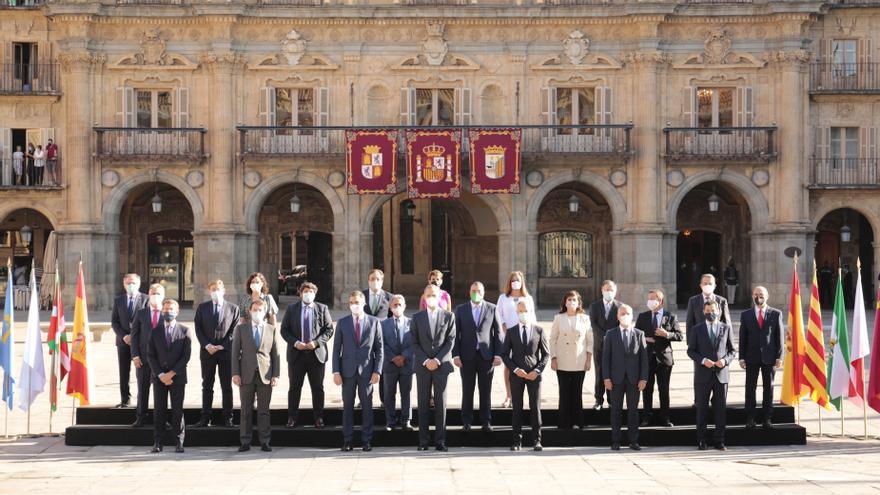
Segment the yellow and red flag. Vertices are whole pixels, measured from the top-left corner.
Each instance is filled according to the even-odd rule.
[[[87,339],[89,332],[86,297],[82,265],[81,261],[79,267],[74,314],[72,345],[72,350],[70,358],[70,370],[67,385],[67,394],[79,399],[80,405],[89,405],[89,382],[87,358]]]
[[[781,402],[791,405],[798,403],[800,399],[806,395],[808,391],[806,382],[803,375],[805,356],[804,328],[800,292],[799,280],[797,272],[797,255],[794,259],[792,280],[786,338],[786,351],[783,372],[783,380],[781,392]]]
[[[825,353],[820,301],[815,262],[814,260],[808,322],[807,327],[805,357],[803,372],[805,381],[809,391],[809,396],[812,401],[824,408],[831,409],[827,389],[826,355]]]

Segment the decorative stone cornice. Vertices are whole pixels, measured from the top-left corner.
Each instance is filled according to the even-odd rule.
[[[622,60],[625,65],[668,65],[671,61],[671,56],[661,51],[634,51],[622,54]]]
[[[67,72],[77,70],[88,70],[90,67],[103,65],[107,59],[106,54],[98,52],[84,50],[82,51],[64,51],[56,58],[63,70]]]
[[[805,69],[812,58],[809,51],[802,49],[788,51],[784,50],[773,51],[764,53],[763,60],[770,64],[775,64],[785,68]]]
[[[229,71],[238,69],[245,66],[246,60],[242,54],[234,51],[218,52],[209,51],[200,53],[198,57],[199,63],[208,70],[217,71],[227,70]]]

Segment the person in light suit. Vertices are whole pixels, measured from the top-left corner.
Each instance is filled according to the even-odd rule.
[[[551,358],[550,365],[557,375],[559,394],[559,429],[581,429],[585,427],[582,401],[583,385],[586,372],[590,370],[592,361],[593,337],[590,320],[583,307],[583,300],[577,291],[571,290],[564,295],[559,313],[554,318],[550,332],[549,345]]]
[[[136,273],[129,273],[124,276],[123,281],[125,292],[114,300],[111,316],[111,326],[116,336],[116,343],[118,363],[120,398],[120,402],[116,407],[121,408],[130,406],[130,375],[133,359],[131,349],[131,337],[132,323],[137,312],[147,306],[148,296],[140,292],[141,279]]]
[[[604,372],[602,368],[604,338],[607,331],[618,326],[617,314],[622,303],[616,299],[617,289],[616,283],[611,280],[604,280],[601,287],[602,298],[593,302],[590,306],[589,313],[593,338],[593,356],[595,373],[594,388],[595,403],[593,408],[598,411],[604,406],[606,391],[602,377]]]
[[[724,443],[726,424],[726,401],[729,378],[729,364],[735,357],[735,349],[732,337],[732,326],[718,321],[721,311],[718,301],[711,300],[704,303],[704,322],[697,325],[687,333],[688,355],[693,361],[695,366],[694,383],[696,402],[696,419],[698,446],[699,450],[707,450],[707,420],[710,394],[713,395],[714,422],[715,428],[714,434],[715,448],[722,451],[727,450]]]
[[[647,302],[648,311],[639,314],[636,323],[636,327],[644,332],[648,348],[649,372],[647,385],[643,392],[644,415],[641,425],[646,426],[650,425],[654,419],[653,414],[653,394],[655,382],[659,391],[660,407],[659,425],[669,427],[674,426],[669,418],[669,391],[672,368],[674,364],[672,342],[681,341],[683,337],[678,325],[676,314],[664,309],[665,295],[660,289],[649,290]]]
[[[746,428],[755,428],[756,394],[758,375],[761,374],[763,391],[762,406],[762,426],[767,429],[772,428],[773,398],[773,387],[775,371],[783,365],[783,347],[785,332],[781,311],[768,305],[768,290],[762,286],[756,286],[753,291],[754,307],[741,313],[739,335],[739,365],[746,370],[745,405],[747,416]]]
[[[154,444],[151,453],[160,453],[163,449],[163,441],[166,428],[166,419],[169,394],[171,401],[172,425],[176,439],[175,453],[184,453],[184,444],[185,429],[183,407],[187,375],[186,370],[191,354],[191,342],[188,334],[189,328],[178,323],[179,304],[175,299],[165,299],[162,312],[163,320],[151,333],[148,345],[148,358],[153,379],[154,405]]]
[[[639,393],[645,389],[648,376],[648,355],[644,332],[634,327],[632,307],[622,303],[616,315],[620,325],[606,333],[602,359],[603,384],[609,393],[609,400],[611,407],[612,450],[620,450],[620,434],[624,397],[627,403],[629,448],[636,451],[642,450],[638,442],[639,416],[638,406]]]
[[[373,410],[372,401],[373,385],[378,384],[383,365],[383,349],[382,332],[379,320],[364,313],[364,294],[360,291],[355,291],[349,294],[349,306],[351,313],[339,320],[332,350],[332,368],[334,383],[338,386],[342,386],[343,410],[343,451],[347,452],[353,450],[355,394],[359,396],[362,407],[362,449],[366,452],[372,451],[373,421]]]
[[[132,324],[131,339],[131,345],[132,361],[136,369],[136,374],[138,394],[136,409],[136,418],[132,426],[137,428],[143,426],[147,418],[147,414],[152,377],[148,357],[148,346],[152,330],[162,322],[162,304],[165,298],[165,287],[157,283],[149,286],[149,305],[138,311]]]
[[[412,411],[411,406],[411,393],[413,373],[413,357],[411,344],[410,319],[403,314],[406,308],[405,300],[402,295],[392,295],[390,306],[392,316],[381,322],[384,349],[382,380],[385,390],[384,395],[385,399],[384,404],[386,415],[386,430],[398,428],[409,431],[413,429],[410,424]],[[397,414],[395,407],[397,388],[400,392],[400,412]]]
[[[231,363],[232,383],[239,387],[241,408],[240,442],[239,453],[250,450],[253,431],[253,417],[254,398],[257,398],[257,416],[259,439],[262,451],[271,452],[270,406],[272,390],[277,384],[280,374],[280,358],[278,348],[280,337],[276,328],[265,321],[266,303],[260,299],[251,303],[249,310],[250,322],[237,325],[233,331],[231,350]]]

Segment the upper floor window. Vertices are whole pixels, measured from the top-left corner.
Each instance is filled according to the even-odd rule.
[[[859,157],[859,127],[831,127],[830,132],[830,158],[845,163],[849,160],[855,159]]]
[[[836,39],[831,42],[832,59],[834,75],[843,77],[846,76],[854,76],[857,72],[857,65],[858,41],[854,39]]]
[[[592,87],[554,87],[542,88],[542,114],[544,118],[544,124],[556,126],[554,134],[560,135],[583,134],[594,134],[595,130],[591,128],[574,129],[569,126],[603,125],[612,124],[612,107],[611,88],[602,86]]]
[[[156,128],[183,128],[189,126],[188,95],[188,88],[184,87],[171,88],[131,87],[116,87],[116,127]]]
[[[697,126],[701,128],[718,127],[733,127],[733,110],[734,88],[698,88],[697,93]]]
[[[404,87],[401,91],[401,125],[436,126],[467,125],[471,124],[471,88],[424,88]]]
[[[140,128],[168,128],[173,127],[172,108],[172,92],[169,90],[144,90],[138,89],[136,92],[136,104],[137,108],[136,117],[136,126]]]
[[[753,125],[755,104],[752,87],[744,86],[713,87],[708,86],[689,86],[684,88],[683,101],[683,108],[684,126],[705,129],[699,133],[717,132],[708,129],[722,127],[749,127]]]
[[[273,126],[293,126],[305,127],[329,125],[329,92],[327,87],[312,87],[308,88],[296,87],[262,87],[259,109],[259,115],[262,125]]]

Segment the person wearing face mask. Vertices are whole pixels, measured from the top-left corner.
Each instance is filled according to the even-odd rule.
[[[434,404],[435,435],[436,451],[447,452],[446,439],[446,388],[449,375],[453,372],[452,355],[456,331],[454,314],[440,308],[440,288],[433,284],[425,287],[423,295],[427,308],[415,314],[411,322],[411,342],[417,386],[419,425],[419,451],[426,451],[429,445],[430,399],[433,392]]]
[[[270,293],[267,281],[265,277],[262,273],[256,272],[250,275],[245,283],[246,288],[240,300],[239,309],[240,323],[250,323],[249,316],[249,309],[251,304],[258,300],[262,300],[266,305],[265,319],[271,326],[276,326],[276,320],[279,308],[273,297]]]
[[[617,289],[616,283],[611,280],[604,280],[601,286],[602,297],[591,304],[589,312],[593,335],[593,354],[595,378],[594,383],[595,410],[600,410],[605,403],[605,398],[607,394],[602,377],[605,371],[602,367],[604,338],[608,330],[618,327],[619,323],[617,316],[622,303],[616,299]]]
[[[343,452],[353,451],[355,395],[359,396],[362,407],[362,419],[361,434],[363,451],[368,452],[372,450],[373,422],[373,409],[372,404],[373,386],[378,384],[383,365],[383,346],[382,331],[379,320],[364,312],[364,294],[360,291],[354,291],[349,294],[349,306],[351,313],[338,320],[336,336],[333,343],[332,358],[332,368],[334,383],[342,388],[343,410]]]
[[[526,287],[525,279],[523,273],[519,271],[515,271],[510,273],[504,288],[497,301],[496,306],[497,318],[500,324],[500,331],[499,338],[503,343],[507,329],[519,324],[517,308],[519,302],[524,301],[533,315],[535,306],[534,302]],[[508,368],[504,366],[504,377],[506,393],[506,397],[501,407],[507,408],[511,407],[511,398],[510,373]]]
[[[218,279],[209,283],[208,288],[211,301],[205,301],[197,307],[194,320],[195,331],[200,347],[199,353],[201,366],[202,388],[202,402],[201,417],[194,427],[207,427],[211,422],[215,373],[219,374],[219,380],[222,396],[222,426],[232,427],[232,409],[233,405],[231,359],[230,354],[234,328],[239,324],[240,314],[239,306],[224,302],[225,288],[223,281]]]
[[[403,314],[406,308],[405,300],[402,295],[397,294],[392,296],[390,304],[392,316],[381,322],[384,349],[382,378],[380,382],[385,389],[384,393],[386,417],[386,430],[398,429],[413,430],[410,424],[411,414],[411,393],[413,370],[413,356],[411,344],[410,319]],[[400,395],[400,413],[395,410],[396,394],[399,387]]]
[[[619,450],[621,441],[622,410],[625,397],[627,407],[629,448],[636,451],[642,450],[638,442],[639,428],[639,413],[638,409],[639,395],[646,387],[648,376],[648,353],[644,332],[634,327],[632,307],[621,303],[617,316],[619,326],[609,330],[605,336],[605,342],[603,346],[602,365],[603,384],[609,394],[611,426],[612,450]]]
[[[136,369],[136,379],[138,393],[136,407],[136,420],[132,423],[132,427],[142,427],[146,421],[152,377],[148,359],[148,346],[152,330],[157,327],[162,320],[161,316],[162,304],[165,298],[165,287],[157,283],[150,285],[148,294],[149,301],[148,306],[137,311],[132,325],[131,338],[131,345],[132,361]]]
[[[151,334],[148,346],[148,358],[152,376],[154,397],[154,444],[151,453],[160,453],[163,449],[163,440],[165,435],[168,400],[170,394],[171,410],[171,424],[177,441],[175,450],[178,454],[184,452],[183,446],[185,431],[183,412],[184,397],[187,380],[186,370],[191,354],[191,343],[188,334],[189,328],[177,322],[179,306],[176,300],[166,299],[162,306],[162,320]]]
[[[439,304],[439,308],[446,311],[452,311],[452,303],[450,294],[446,291],[442,289],[443,279],[443,275],[441,271],[435,269],[429,272],[428,283],[437,287],[440,291]],[[424,296],[421,297],[420,302],[419,309],[423,311],[427,307]]]
[[[130,273],[124,276],[123,281],[125,292],[114,300],[111,316],[111,326],[116,336],[116,343],[118,362],[119,387],[121,400],[115,407],[121,408],[130,406],[130,376],[132,364],[131,338],[132,322],[134,321],[136,312],[144,308],[149,300],[149,296],[139,291],[141,280],[138,274]]]
[[[739,342],[739,364],[746,372],[745,397],[745,405],[747,416],[746,428],[754,428],[756,424],[756,391],[759,372],[762,379],[763,394],[762,405],[763,420],[761,425],[765,428],[772,428],[774,372],[782,366],[783,358],[783,347],[785,332],[781,311],[768,305],[768,290],[762,286],[756,286],[753,291],[753,307],[743,312],[740,317]]]
[[[581,296],[577,291],[571,290],[564,295],[559,312],[554,318],[549,336],[550,362],[551,368],[556,372],[558,383],[559,399],[558,412],[559,416],[558,427],[562,429],[585,428],[582,397],[585,374],[591,369],[593,338],[590,320],[584,309]]]
[[[473,404],[475,387],[479,382],[480,418],[483,432],[491,432],[491,391],[494,368],[502,363],[500,355],[501,342],[499,337],[500,327],[496,317],[496,306],[484,300],[485,290],[484,285],[479,281],[471,283],[470,292],[470,302],[457,306],[455,312],[456,336],[452,354],[454,363],[460,370],[462,385],[461,417],[464,431],[470,431],[473,420]]]
[[[639,314],[635,326],[644,333],[646,338],[649,364],[649,372],[647,385],[643,392],[644,415],[641,426],[649,426],[653,421],[653,392],[655,382],[659,391],[660,405],[660,412],[659,425],[669,427],[674,426],[669,419],[669,389],[672,369],[674,362],[671,341],[681,341],[683,337],[678,325],[676,315],[664,308],[665,295],[660,289],[649,290],[647,302],[648,310]]]
[[[363,290],[365,300],[364,307],[364,312],[368,315],[373,316],[383,321],[391,315],[390,308],[391,293],[383,290],[384,274],[380,269],[374,269],[370,271],[368,278],[368,288]]]
[[[315,428],[323,428],[324,396],[323,384],[328,353],[327,345],[334,332],[331,315],[327,306],[315,301],[318,289],[316,285],[310,282],[304,282],[300,287],[300,301],[287,306],[281,328],[281,336],[287,343],[287,358],[289,379],[287,428],[297,427],[301,391],[307,376],[310,385]]]
[[[509,328],[506,334],[501,353],[502,360],[511,373],[511,384],[513,441],[511,451],[520,451],[522,442],[523,404],[524,391],[528,390],[530,413],[530,419],[533,441],[533,450],[537,452],[543,451],[541,430],[542,424],[540,405],[542,374],[550,358],[549,346],[547,338],[542,328],[534,324],[534,315],[525,301],[520,301],[517,305],[518,324]]]
[[[255,396],[257,401],[257,416],[259,439],[262,451],[271,452],[270,402],[273,388],[277,385],[280,374],[280,360],[278,348],[279,340],[277,329],[265,322],[266,304],[262,301],[254,301],[249,309],[251,323],[237,325],[233,331],[230,363],[233,383],[239,387],[241,408],[240,443],[239,452],[249,451],[252,441],[253,427],[252,420]]]
[[[732,327],[719,319],[721,312],[718,301],[710,300],[704,304],[704,321],[696,325],[687,333],[688,355],[693,361],[695,366],[694,384],[696,403],[696,421],[698,446],[699,450],[707,450],[707,421],[710,397],[711,394],[714,413],[714,447],[722,451],[727,450],[725,446],[726,412],[727,389],[729,381],[729,364],[735,357],[735,350],[732,337]]]
[[[705,321],[703,310],[705,303],[713,300],[718,303],[720,311],[720,315],[719,319],[727,325],[732,327],[732,322],[729,311],[728,302],[725,298],[715,293],[716,285],[716,280],[714,275],[708,273],[701,275],[700,283],[701,293],[693,296],[689,299],[686,314],[686,334],[694,326]]]

